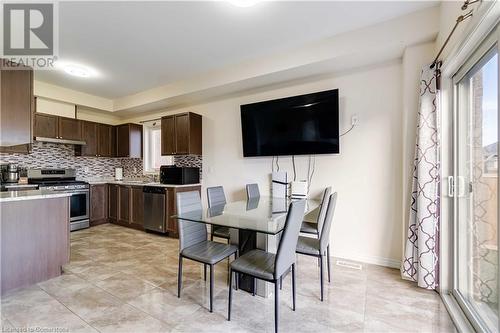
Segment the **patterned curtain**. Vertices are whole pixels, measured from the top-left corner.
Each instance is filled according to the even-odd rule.
[[[424,66],[421,73],[421,78],[417,133],[412,185],[412,191],[411,210],[404,256],[401,269],[403,278],[417,282],[418,286],[427,289],[436,289],[438,282],[438,256],[440,201],[440,170],[438,124],[439,92],[437,88],[438,73],[428,66]]]

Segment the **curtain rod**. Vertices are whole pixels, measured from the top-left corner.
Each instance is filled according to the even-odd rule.
[[[461,22],[468,18],[472,16],[473,10],[470,10],[467,14],[461,15],[456,19],[456,22],[453,28],[449,34],[446,39],[435,58],[430,67],[432,70],[437,64],[439,68],[440,62],[439,58],[444,50],[456,29]],[[460,8],[463,10],[467,9],[467,6],[480,0],[475,0],[477,1],[465,1],[464,5]]]

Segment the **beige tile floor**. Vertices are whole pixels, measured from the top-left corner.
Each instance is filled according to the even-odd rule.
[[[201,265],[186,260],[184,267],[184,286],[181,299],[176,298],[177,264],[177,240],[112,225],[103,225],[71,233],[71,260],[61,276],[30,287],[8,293],[1,299],[1,316],[3,329],[28,328],[57,332],[96,332],[273,332],[273,298],[265,299],[240,291],[234,292],[233,315],[231,322],[226,321],[228,300],[227,277],[227,265],[224,261],[216,267],[215,304],[213,314],[208,311],[208,283],[203,282]],[[315,258],[299,256],[297,267],[297,311],[291,311],[290,278],[285,279],[281,295],[280,328],[282,332],[453,332],[454,327],[437,293],[416,288],[412,283],[401,280],[398,270],[364,264],[362,271],[333,265],[332,282],[326,286],[324,303],[319,301],[319,270]]]

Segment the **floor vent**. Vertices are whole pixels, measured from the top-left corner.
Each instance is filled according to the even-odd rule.
[[[347,261],[341,260],[337,260],[336,263],[337,266],[339,266],[354,269],[358,270],[362,270],[362,265],[360,264],[355,263]]]

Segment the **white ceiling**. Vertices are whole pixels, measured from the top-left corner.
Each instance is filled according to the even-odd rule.
[[[346,32],[358,29],[435,5],[436,2],[423,1],[353,2],[263,2],[249,8],[240,8],[224,1],[214,2],[59,2],[59,54],[61,60],[72,61],[93,67],[100,74],[93,78],[77,78],[58,71],[38,71],[35,79],[110,99],[126,96],[159,86],[190,78],[231,65],[284,52]]]

